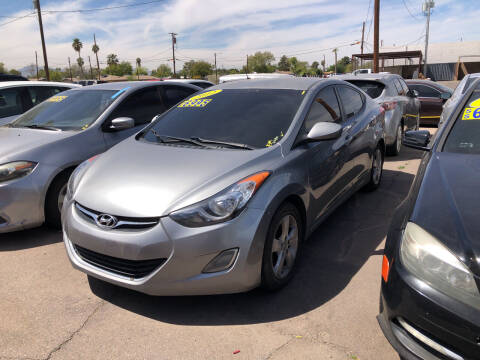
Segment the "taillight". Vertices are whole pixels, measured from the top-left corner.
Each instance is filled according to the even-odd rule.
[[[381,106],[387,111],[395,109],[397,102],[393,101],[389,101],[382,103],[382,105]]]

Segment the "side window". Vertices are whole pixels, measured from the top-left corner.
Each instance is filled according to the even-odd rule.
[[[417,90],[419,94],[420,97],[432,97],[437,98],[440,96],[440,92],[428,86],[416,84],[412,85],[409,87],[413,90]]]
[[[163,113],[166,109],[166,107],[162,99],[160,92],[160,88],[155,86],[140,90],[132,94],[119,105],[108,118],[113,119],[120,117],[129,117],[134,119],[136,126],[149,123],[155,115]]]
[[[342,103],[346,120],[358,114],[362,109],[364,104],[364,100],[361,94],[352,88],[345,86],[339,86],[337,87],[339,94]]]
[[[397,79],[395,79],[391,82],[393,83],[396,90],[396,94],[401,95],[402,95],[403,90]]]
[[[304,123],[304,129],[307,133],[312,129],[313,125],[319,122],[340,122],[340,109],[338,101],[333,86],[329,86],[319,92],[311,107]]]
[[[169,108],[173,106],[192,94],[196,92],[196,91],[197,90],[186,87],[178,86],[173,86],[169,85],[163,87],[167,106]]]
[[[23,113],[22,98],[22,93],[23,87],[19,87],[15,88],[5,89],[0,90],[0,118],[12,116],[17,115]]]
[[[55,90],[59,88],[57,88],[46,86],[36,86],[34,87],[28,87],[28,92],[30,96],[33,107],[34,106],[42,102],[52,96],[60,92]]]
[[[409,90],[407,85],[403,79],[399,79],[399,81],[403,90],[403,94],[405,95],[407,94]]]
[[[213,86],[209,83],[203,82],[193,82],[192,85],[195,85],[200,87],[204,89]]]

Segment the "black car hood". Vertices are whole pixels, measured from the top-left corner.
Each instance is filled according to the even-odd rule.
[[[472,270],[478,277],[480,274],[480,155],[446,153],[433,153],[427,167],[410,220],[417,224],[433,235],[444,244]]]

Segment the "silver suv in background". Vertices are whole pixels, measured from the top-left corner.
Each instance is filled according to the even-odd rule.
[[[7,81],[5,82],[0,82],[0,125],[6,124],[12,121],[17,117],[48,98],[61,92],[73,88],[80,87],[80,85],[57,82],[35,81]]]
[[[72,89],[51,97],[20,116],[13,122],[0,128],[0,233],[23,229],[41,224],[45,221],[51,226],[60,227],[60,211],[66,191],[67,180],[77,165],[94,155],[101,153],[143,128],[158,114],[162,113],[183,99],[201,89],[193,85],[156,82],[125,82],[94,85]]]
[[[405,131],[418,129],[420,122],[419,112],[420,108],[420,103],[417,98],[418,94],[414,91],[409,91],[408,87],[404,80],[401,76],[394,74],[387,74],[377,73],[375,74],[345,75],[336,77],[355,85],[364,91],[385,109],[385,127],[387,151],[387,155],[399,155],[401,148],[402,137]]]

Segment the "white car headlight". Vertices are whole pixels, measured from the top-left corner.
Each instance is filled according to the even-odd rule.
[[[0,183],[20,178],[29,175],[36,167],[37,163],[33,162],[25,161],[15,161],[17,162],[12,162],[0,165]]]
[[[476,308],[480,310],[480,294],[474,276],[468,268],[446,247],[442,244],[434,237],[422,228],[414,223],[410,222],[406,226],[402,240],[400,251],[400,257],[403,264],[410,272],[436,289],[451,297]]]
[[[192,205],[173,212],[169,215],[172,219],[181,224],[188,227],[198,227],[205,226],[227,221],[238,215],[245,207],[247,203],[265,180],[271,173],[266,171],[250,176],[230,186],[216,195]]]

